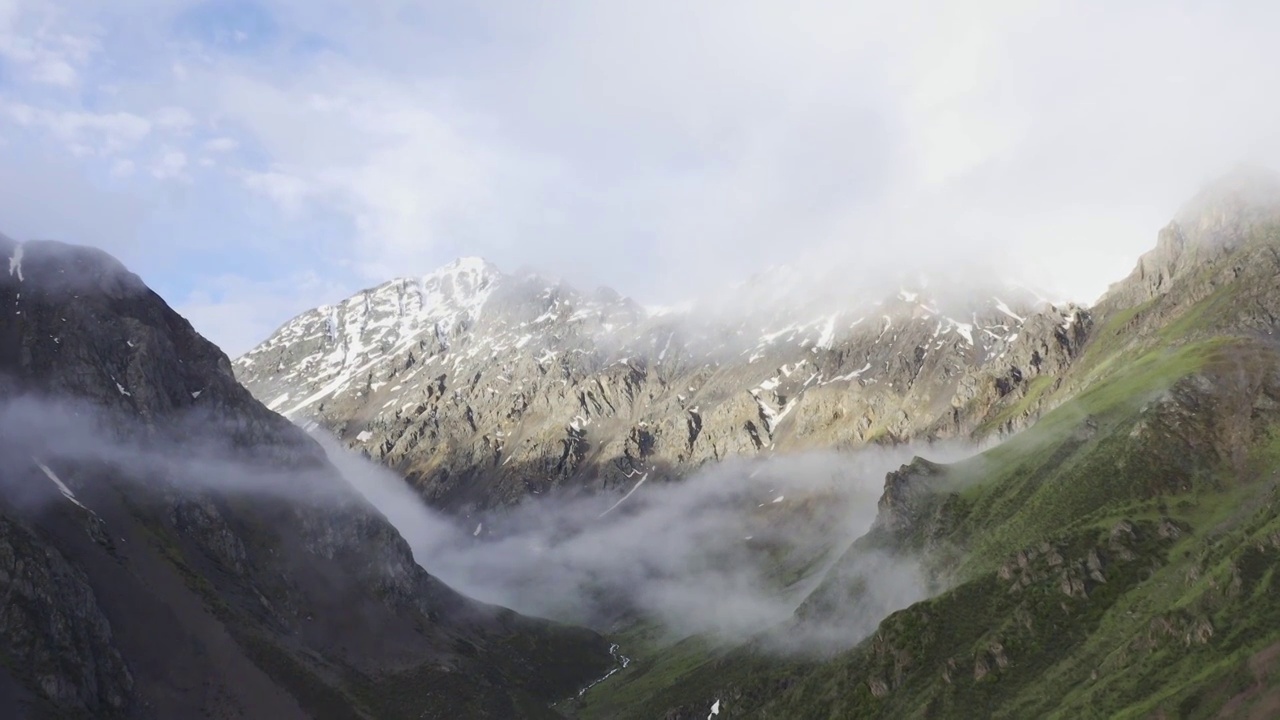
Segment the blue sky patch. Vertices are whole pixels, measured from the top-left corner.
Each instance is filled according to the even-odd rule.
[[[264,4],[247,0],[209,0],[188,9],[177,18],[176,27],[178,34],[228,52],[254,52],[273,45],[278,39],[281,31],[275,16]]]

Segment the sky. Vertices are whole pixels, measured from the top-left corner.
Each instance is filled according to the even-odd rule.
[[[1126,274],[1183,202],[1205,183],[1243,163],[1280,169],[1280,4],[1268,2],[848,2],[731,0],[618,2],[247,0],[0,0],[0,232],[20,240],[49,238],[101,247],[116,255],[233,357],[247,350],[295,314],[394,277],[424,274],[462,255],[481,255],[506,270],[531,269],[586,289],[605,284],[652,305],[678,302],[782,264],[819,269],[855,287],[891,269],[932,267],[995,274],[1086,304]]]

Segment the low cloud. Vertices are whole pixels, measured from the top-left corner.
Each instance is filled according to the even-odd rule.
[[[4,495],[9,503],[36,507],[59,498],[43,483],[23,484],[20,468],[48,467],[57,472],[69,468],[63,479],[72,494],[100,492],[91,476],[100,471],[134,484],[139,492],[225,493],[231,495],[257,495],[321,505],[350,502],[353,496],[348,487],[312,455],[309,462],[301,447],[263,445],[256,448],[236,447],[230,438],[246,429],[203,412],[191,412],[180,418],[169,418],[162,429],[142,427],[135,416],[125,417],[82,402],[23,396],[0,401],[0,455],[6,469]]]
[[[840,580],[857,599],[856,607],[809,615],[804,622],[765,640],[764,648],[786,652],[828,652],[849,647],[867,635],[890,612],[926,597],[931,587],[918,560],[878,551],[847,553],[854,540],[871,528],[886,474],[922,451],[937,459],[959,459],[973,450],[959,445],[918,448],[870,449],[855,453],[816,453],[720,463],[673,484],[641,483],[629,496],[564,494],[530,498],[513,509],[463,520],[443,517],[427,508],[401,478],[325,441],[327,451],[344,476],[398,527],[425,568],[464,593],[529,614],[592,626],[605,632],[639,619],[658,624],[672,639],[698,633],[740,643],[784,624],[838,562]]]
[[[765,647],[783,651],[840,649],[859,641],[890,611],[926,596],[925,576],[913,560],[873,553],[847,555],[850,545],[873,523],[885,473],[912,457],[911,448],[875,449],[852,454],[819,453],[717,464],[678,483],[644,483],[622,500],[616,495],[563,494],[533,498],[505,512],[466,519],[446,516],[427,507],[402,479],[323,436],[318,437],[338,475],[312,458],[246,457],[246,449],[230,446],[213,418],[197,413],[171,423],[163,434],[138,434],[92,406],[24,397],[0,402],[0,455],[7,469],[3,479],[6,504],[36,513],[51,503],[74,502],[92,509],[94,494],[101,491],[88,467],[134,484],[135,491],[272,497],[311,507],[349,507],[361,495],[399,530],[423,568],[467,595],[525,613],[610,630],[638,621],[653,623],[673,638],[699,633],[740,643],[785,624],[838,560],[840,581],[857,593],[857,611],[814,616]],[[957,457],[968,451],[958,446],[930,448],[931,457]]]

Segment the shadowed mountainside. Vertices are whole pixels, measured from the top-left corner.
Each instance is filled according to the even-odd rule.
[[[9,717],[149,718],[257,716],[343,718],[396,717],[555,717],[549,706],[605,672],[613,662],[606,642],[593,632],[524,617],[462,597],[422,570],[396,530],[351,489],[306,434],[256,401],[235,381],[229,360],[118,262],[99,251],[47,242],[17,243],[0,238],[0,255],[10,260],[0,279],[0,453],[0,586],[6,599],[0,617],[0,699]]]

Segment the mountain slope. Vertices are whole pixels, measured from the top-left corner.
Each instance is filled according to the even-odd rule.
[[[228,359],[119,263],[99,251],[46,242],[19,244],[0,237],[0,256],[10,260],[0,284],[0,531],[0,699],[9,717],[524,717],[554,717],[547,707],[605,672],[612,663],[607,644],[595,633],[531,619],[465,599],[422,570],[399,534],[340,477],[317,444],[285,419],[267,410],[236,382]]]
[[[820,659],[778,659],[761,642],[686,658],[679,678],[613,717],[703,717],[718,699],[723,717],[1118,717],[1272,717],[1280,705],[1280,676],[1275,673],[1280,607],[1273,569],[1280,552],[1280,346],[1274,341],[1279,314],[1280,196],[1273,185],[1234,177],[1205,191],[1161,234],[1159,246],[1095,307],[1096,329],[1080,357],[1045,399],[1057,406],[1030,428],[972,460],[942,466],[919,459],[887,477],[876,527],[858,541],[798,612],[794,624],[820,624],[858,604],[860,584],[877,580],[859,573],[857,558],[872,551],[926,560],[942,592],[885,618],[873,635],[853,650]],[[624,670],[616,685],[593,690],[582,713],[589,718],[630,680]]]
[[[918,292],[904,291],[879,303],[856,299],[844,307],[780,307],[770,290],[786,278],[763,277],[742,287],[737,309],[647,310],[606,290],[589,296],[535,277],[506,276],[481,260],[465,259],[422,278],[396,280],[295,318],[235,363],[236,375],[259,399],[298,422],[317,422],[408,478],[435,505],[459,512],[503,506],[562,486],[630,490],[643,480],[679,477],[706,463],[744,455],[1005,432],[1021,427],[1038,411],[1037,397],[1058,382],[1088,336],[1091,316],[1075,307],[1055,308],[1028,298],[942,304]]]

